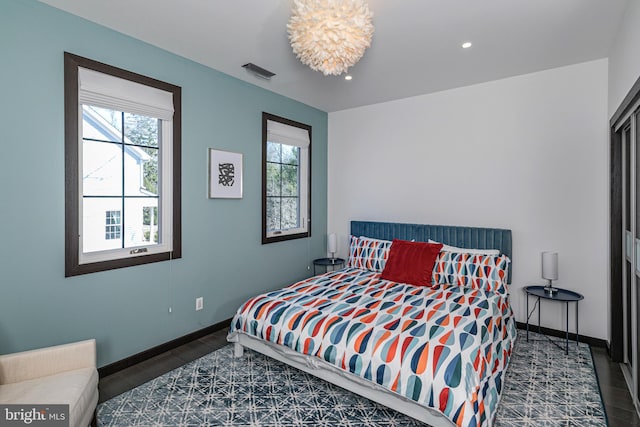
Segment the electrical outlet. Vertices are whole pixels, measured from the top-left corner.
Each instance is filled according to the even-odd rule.
[[[203,297],[199,297],[197,298],[196,299],[196,305],[195,310],[198,311],[203,309]]]

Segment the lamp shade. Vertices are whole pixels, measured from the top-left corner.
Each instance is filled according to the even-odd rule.
[[[337,238],[336,234],[332,234],[334,233],[328,235],[327,248],[328,252],[332,253],[336,253],[337,251]]]
[[[558,280],[558,253],[545,251],[546,252],[542,252],[542,278],[549,280]]]

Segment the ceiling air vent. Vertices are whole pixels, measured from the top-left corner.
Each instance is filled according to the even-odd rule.
[[[241,66],[253,74],[258,77],[267,80],[269,80],[276,74],[271,72],[252,63],[248,63]]]

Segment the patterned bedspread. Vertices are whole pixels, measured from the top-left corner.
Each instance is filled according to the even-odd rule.
[[[301,353],[319,358],[343,370],[380,385],[386,389],[441,412],[459,426],[491,426],[499,399],[505,369],[508,363],[516,333],[512,310],[505,295],[463,287],[444,285],[434,288],[412,286],[380,279],[380,273],[348,268],[308,279],[279,290],[254,297],[240,307],[232,322],[229,338],[232,342],[236,334],[243,333],[284,346]]]

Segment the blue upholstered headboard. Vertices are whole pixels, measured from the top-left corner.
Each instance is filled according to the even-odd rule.
[[[511,230],[503,229],[455,226],[439,225],[411,224],[380,222],[358,221],[351,221],[351,235],[358,236],[365,236],[378,239],[391,240],[395,238],[425,242],[429,239],[450,245],[459,247],[485,249],[498,249],[501,253],[507,255],[512,261],[512,237]],[[511,283],[512,271],[512,263],[509,269],[508,283]]]

